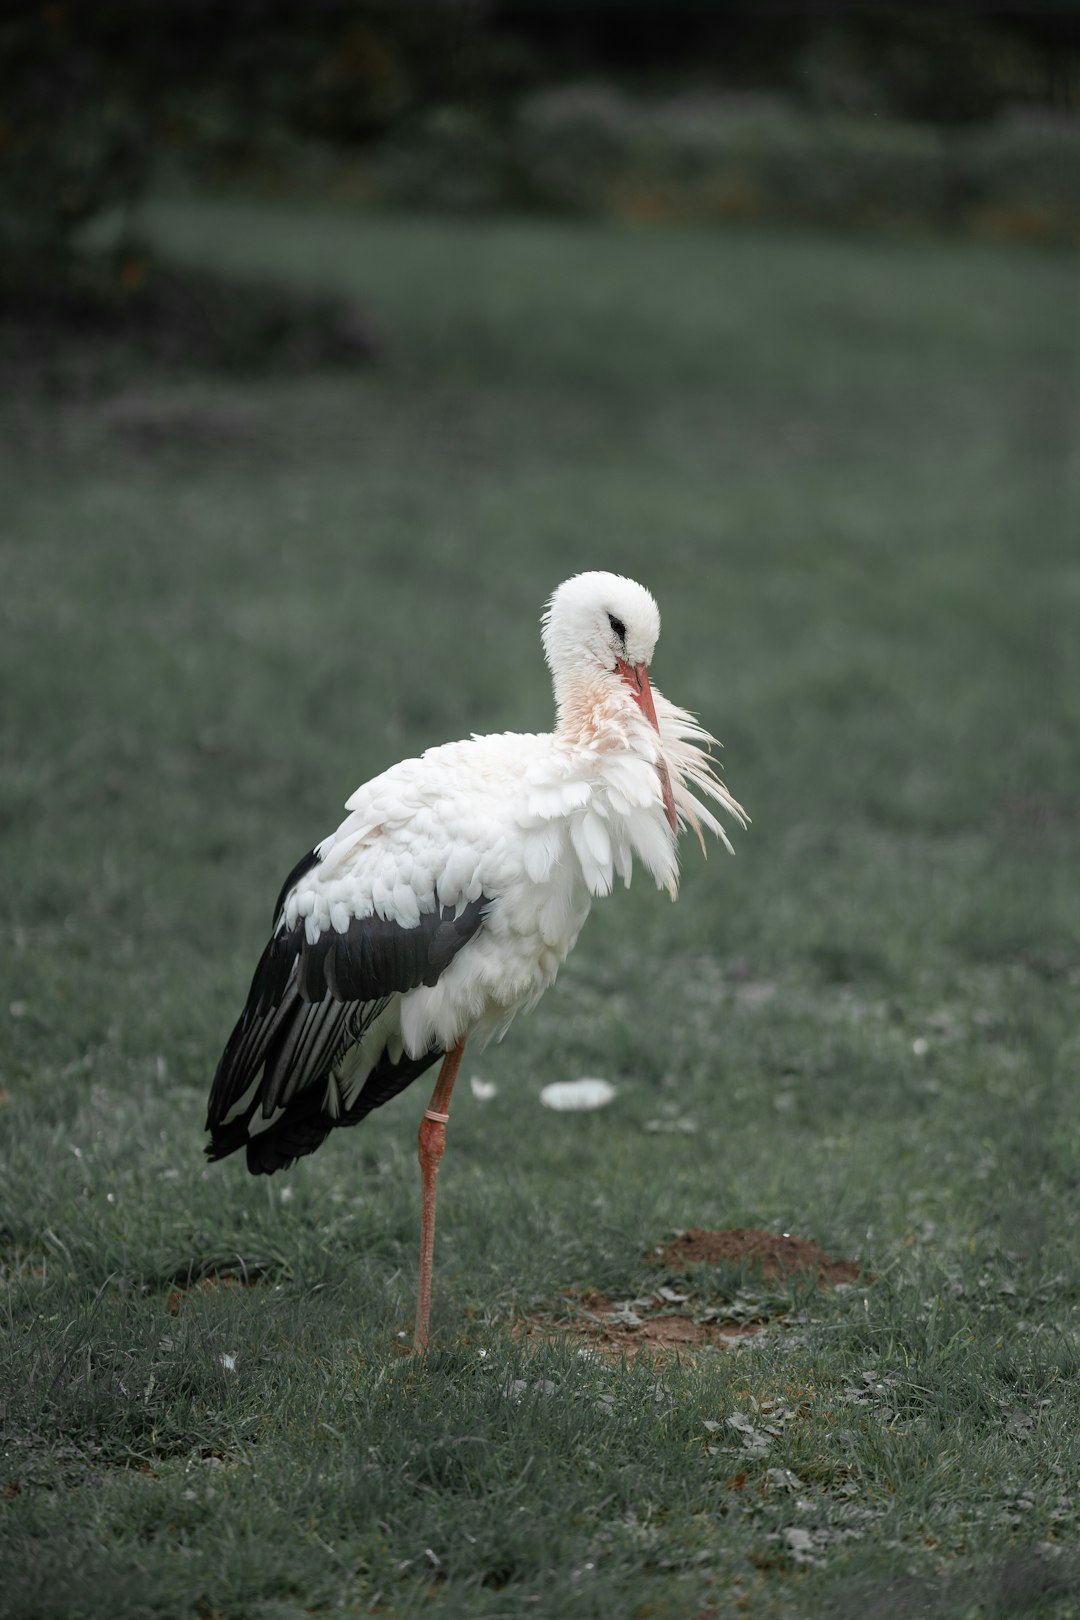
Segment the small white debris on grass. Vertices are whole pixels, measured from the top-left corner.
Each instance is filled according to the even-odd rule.
[[[927,1053],[929,1046],[929,1042],[925,1037],[919,1036],[912,1041],[912,1050],[915,1055],[919,1056],[923,1056]]]
[[[492,1100],[497,1092],[497,1084],[483,1079],[477,1076],[471,1076],[469,1084],[473,1095],[477,1100],[484,1101]]]
[[[219,1357],[220,1362],[225,1371],[230,1372],[235,1371],[237,1362],[237,1353],[232,1353],[222,1352]]]
[[[554,1082],[544,1087],[540,1093],[540,1101],[544,1106],[557,1111],[584,1111],[597,1109],[608,1105],[616,1095],[616,1088],[606,1079],[586,1076],[574,1081]]]
[[[294,1188],[288,1184],[281,1186],[280,1193],[280,1201],[283,1203],[288,1203],[292,1201],[294,1196]]]
[[[814,1550],[814,1538],[809,1531],[800,1527],[788,1527],[783,1534],[788,1555],[797,1563],[811,1563],[816,1561],[813,1556]]]
[[[542,1396],[551,1396],[557,1392],[557,1385],[551,1379],[541,1379],[532,1384],[526,1379],[513,1379],[507,1381],[502,1390],[503,1396],[515,1402],[520,1402],[532,1389]]]

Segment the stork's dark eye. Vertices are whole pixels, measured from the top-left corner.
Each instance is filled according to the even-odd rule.
[[[626,630],[624,623],[613,615],[609,613],[608,615],[610,626],[619,639],[625,644]]]

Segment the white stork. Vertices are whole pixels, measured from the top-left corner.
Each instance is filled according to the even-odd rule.
[[[250,1172],[269,1175],[316,1149],[334,1127],[353,1126],[442,1058],[442,1068],[418,1135],[423,1204],[415,1347],[427,1346],[438,1164],[442,1154],[451,1093],[467,1040],[501,1038],[519,1008],[534,1006],[573,946],[595,897],[610,893],[616,873],[629,885],[634,854],[674,899],[677,891],[676,835],[688,823],[702,842],[703,825],[732,848],[720,824],[693,788],[746,824],[743,811],[716,775],[706,750],[713,739],[687,714],[650,687],[647,670],[661,626],[656,602],[641,584],[608,572],[586,572],[565,581],[553,594],[543,617],[543,649],[553,680],[557,719],[552,734],[496,734],[438,746],[391,768],[359,788],[347,802],[348,816],[287,876],[274,910],[272,934],[255,971],[247,1001],[218,1065],[209,1098],[207,1155],[216,1160],[244,1147]]]

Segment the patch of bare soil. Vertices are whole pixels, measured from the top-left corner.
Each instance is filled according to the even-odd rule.
[[[566,1315],[533,1311],[516,1325],[514,1336],[536,1343],[567,1339],[581,1348],[632,1362],[640,1352],[656,1357],[699,1351],[705,1347],[728,1344],[760,1330],[765,1321],[741,1324],[704,1322],[682,1312],[663,1311],[651,1316],[632,1313],[638,1320],[630,1320],[624,1310],[610,1298],[592,1289],[581,1295],[568,1290]]]
[[[188,1287],[176,1286],[169,1292],[166,1303],[169,1314],[174,1315],[179,1313],[186,1299],[200,1293],[220,1288],[235,1289],[253,1286],[253,1280],[246,1282],[237,1277],[209,1275],[200,1279]]]
[[[691,1266],[746,1264],[760,1286],[723,1293],[700,1285],[700,1275],[676,1288],[663,1284],[619,1302],[596,1290],[567,1291],[564,1311],[530,1313],[517,1324],[514,1335],[539,1344],[565,1338],[582,1349],[632,1361],[641,1353],[660,1361],[673,1353],[690,1360],[706,1348],[731,1347],[784,1318],[785,1302],[766,1286],[794,1276],[813,1277],[822,1285],[851,1284],[860,1274],[854,1261],[832,1259],[811,1239],[742,1228],[714,1232],[695,1228],[648,1252],[647,1261],[677,1275]]]
[[[752,1228],[741,1228],[719,1231],[691,1228],[666,1245],[659,1246],[646,1258],[679,1271],[692,1264],[746,1264],[766,1278],[781,1278],[803,1273],[814,1273],[822,1284],[855,1283],[860,1273],[854,1261],[830,1258],[814,1240]]]

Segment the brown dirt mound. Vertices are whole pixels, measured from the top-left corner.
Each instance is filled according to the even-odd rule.
[[[732,1302],[696,1291],[693,1296],[694,1313],[670,1309],[684,1299],[666,1288],[621,1304],[592,1288],[580,1293],[568,1289],[565,1313],[534,1312],[518,1323],[514,1335],[533,1342],[549,1342],[561,1338],[608,1356],[633,1360],[641,1352],[658,1360],[675,1353],[692,1360],[696,1352],[711,1347],[729,1347],[784,1317],[763,1298],[760,1313],[749,1320],[724,1319]],[[741,1227],[727,1231],[687,1230],[667,1245],[657,1245],[645,1259],[679,1272],[691,1264],[749,1263],[765,1279],[799,1274],[813,1274],[821,1284],[854,1283],[860,1276],[854,1261],[832,1259],[813,1240]]]
[[[681,1271],[691,1264],[747,1263],[767,1278],[790,1276],[802,1272],[814,1272],[821,1283],[855,1283],[860,1275],[857,1265],[851,1260],[830,1258],[814,1240],[752,1228],[740,1228],[718,1231],[694,1228],[683,1232],[669,1244],[659,1246],[646,1257],[651,1261],[664,1264]]]

